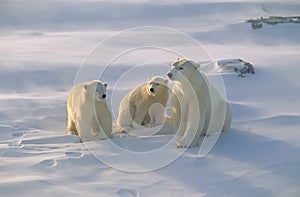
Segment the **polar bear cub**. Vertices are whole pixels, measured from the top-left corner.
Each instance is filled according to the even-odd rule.
[[[231,112],[229,104],[223,99],[219,93],[209,82],[203,73],[202,73],[197,69],[201,66],[188,59],[178,59],[173,64],[167,75],[169,79],[175,81],[172,92],[171,105],[172,110],[171,113],[171,118],[167,120],[167,123],[171,125],[174,131],[176,131],[180,138],[176,143],[177,148],[191,147],[199,145],[200,135],[207,135],[222,130],[228,130],[231,126]]]
[[[111,112],[108,107],[106,100],[107,90],[107,84],[97,80],[92,81],[78,84],[73,87],[70,92],[67,103],[68,122],[67,129],[68,133],[72,134],[79,135],[82,141],[87,141],[100,139],[104,139],[107,137],[111,137],[112,127],[112,117]]]
[[[147,83],[138,87],[134,89],[130,92],[125,95],[120,104],[119,109],[119,113],[117,123],[119,131],[129,131],[135,128],[142,126],[149,126],[149,127],[161,124],[163,124],[164,120],[164,114],[166,105],[169,97],[168,84],[168,80],[158,76],[155,76],[148,79]]]

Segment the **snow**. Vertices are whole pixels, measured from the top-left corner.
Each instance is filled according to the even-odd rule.
[[[0,1],[0,177],[0,196],[55,196],[198,196],[300,196],[300,131],[300,91],[299,70],[300,54],[299,24],[264,25],[261,29],[253,30],[245,20],[251,18],[274,16],[292,16],[299,15],[300,5],[298,1],[247,0],[231,1],[224,0],[204,1],[139,1],[131,0],[119,2],[102,0],[7,1]],[[115,134],[113,139],[84,143],[80,143],[78,137],[66,134],[66,103],[68,92],[74,83],[85,80],[100,78],[109,83],[109,103],[115,119],[118,112],[118,104],[124,94],[154,75],[166,75],[170,65],[178,56],[185,56],[199,62],[205,62],[202,68],[214,84],[229,101],[232,109],[233,123],[231,130],[221,134],[216,144],[204,158],[199,158],[199,146],[188,150],[176,149],[174,145],[176,137],[170,134],[150,135],[156,131],[161,127],[139,129],[130,134]],[[211,62],[225,61],[239,58],[254,65],[255,73],[242,78],[232,73],[218,73]],[[140,26],[148,26],[143,28],[126,29]],[[135,48],[147,44],[146,48]],[[112,64],[105,70],[108,63]]]

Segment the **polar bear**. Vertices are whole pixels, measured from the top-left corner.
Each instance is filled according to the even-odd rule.
[[[105,99],[107,94],[107,83],[104,83],[98,80],[94,80],[92,81],[78,84],[73,87],[70,92],[68,97],[67,106],[68,122],[67,129],[68,133],[72,134],[79,135],[82,141],[87,141],[100,139],[104,139],[107,137],[111,138],[112,126],[112,116]]]
[[[174,85],[172,90],[171,107],[171,118],[167,119],[167,123],[175,130],[180,138],[177,142],[176,140],[176,145],[178,148],[193,147],[199,145],[200,136],[212,134],[221,130],[228,130],[231,126],[231,111],[228,102],[223,99],[219,93],[209,82],[203,73],[202,73],[197,69],[201,66],[192,61],[184,58],[185,59],[178,59],[173,63],[171,68],[167,74],[170,80],[174,81]]]
[[[169,96],[168,84],[168,80],[158,76],[154,76],[149,78],[146,84],[144,84],[132,90],[131,92],[127,93],[120,103],[119,109],[119,113],[117,123],[119,131],[130,131],[135,128],[142,126],[149,126],[149,127],[161,124],[165,121],[164,116],[165,109]]]

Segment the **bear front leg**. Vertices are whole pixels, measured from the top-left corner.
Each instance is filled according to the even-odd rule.
[[[176,142],[176,147],[179,148],[188,148],[196,146],[200,145],[199,144],[199,142],[201,134],[198,129],[201,129],[202,127],[201,128],[197,128],[194,124],[188,123],[187,130],[186,130],[184,135],[177,141]]]
[[[124,132],[128,132],[132,130],[133,129],[132,125],[133,119],[133,115],[135,110],[134,106],[130,105],[129,104],[128,108],[127,108],[120,112],[118,122],[119,131]]]
[[[189,110],[185,110],[185,111],[180,112],[180,117],[178,113],[178,117],[171,117],[171,120],[174,121],[179,121],[177,122],[173,122],[173,125],[178,125],[178,127],[176,131],[175,132],[179,137],[183,137],[186,132],[187,126],[189,119],[188,114],[189,116]],[[188,105],[184,102],[182,102],[182,107],[180,108],[184,109],[188,109]]]
[[[138,127],[142,126],[143,121],[145,118],[148,111],[149,110],[141,109],[144,107],[140,106],[138,109],[137,107],[134,115],[133,124],[134,127]]]
[[[186,131],[187,123],[187,121],[183,119],[182,119],[179,124],[179,126],[177,130],[178,131],[175,131],[177,136],[182,137],[183,137]]]
[[[152,127],[163,124],[165,122],[164,111],[164,106],[159,103],[156,103],[152,105],[151,106],[149,109],[149,113],[150,119],[151,121],[145,126],[149,127]]]
[[[102,130],[100,122],[97,121],[96,118],[95,118],[92,125],[93,125],[91,130],[92,136],[93,139],[96,140],[101,140],[106,139],[106,137],[103,131]]]
[[[200,136],[202,131],[203,131],[205,123],[205,117],[203,113],[202,117],[197,109],[195,111],[195,105],[190,105],[189,109],[189,113],[187,114],[187,118],[185,131],[183,136],[176,142],[176,147],[179,148],[188,148],[193,147],[199,145]]]
[[[68,133],[74,135],[78,135],[78,132],[75,125],[74,121],[69,117],[68,116],[67,131]]]
[[[112,120],[110,111],[107,110],[107,111],[105,114],[107,115],[103,117],[99,119],[98,118],[100,130],[100,135],[102,136],[101,139],[111,138],[112,136]]]
[[[83,142],[85,141],[89,141],[93,140],[92,129],[93,124],[92,120],[86,119],[83,121],[77,121],[76,127],[79,128],[78,131],[79,136]]]

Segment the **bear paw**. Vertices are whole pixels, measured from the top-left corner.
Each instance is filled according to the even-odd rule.
[[[175,144],[177,148],[186,148],[187,146],[187,144],[180,140],[178,140],[178,142],[177,140]]]
[[[182,138],[177,141],[176,142],[176,147],[179,148],[188,148],[190,143],[192,142],[186,138],[182,137],[184,138]]]
[[[127,126],[129,127],[123,127],[119,129],[120,132],[127,133],[132,131],[133,129],[133,127],[131,126]]]
[[[176,140],[176,144],[175,142],[177,148],[189,148],[199,145],[199,142],[197,140],[189,138],[190,137],[183,137],[177,141]]]

